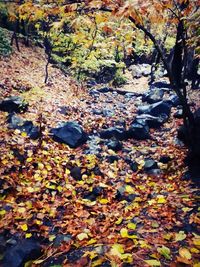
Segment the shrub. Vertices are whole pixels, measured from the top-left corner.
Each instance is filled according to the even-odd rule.
[[[12,47],[11,47],[9,39],[4,29],[0,28],[0,55],[3,56],[8,56],[10,55],[12,51]]]

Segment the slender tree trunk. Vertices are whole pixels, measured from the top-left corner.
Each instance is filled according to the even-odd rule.
[[[14,40],[16,45],[18,51],[20,52],[19,44],[18,39],[18,35],[17,35],[19,31],[19,19],[17,19],[16,23],[15,21],[14,31],[11,38],[11,46],[13,46]]]

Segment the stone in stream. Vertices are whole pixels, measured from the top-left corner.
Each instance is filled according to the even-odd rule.
[[[164,95],[164,91],[161,89],[153,89],[155,90],[151,90],[147,93],[143,95],[142,100],[144,103],[145,101],[148,102],[150,104],[156,103],[162,101]]]
[[[132,138],[138,140],[142,140],[149,139],[150,137],[149,127],[148,126],[145,121],[141,122],[135,122],[132,124],[131,125],[128,131],[127,132],[129,138]]]
[[[148,172],[154,169],[158,169],[158,166],[156,161],[152,159],[145,159],[144,170]]]
[[[21,112],[25,112],[28,108],[28,103],[26,103],[23,99],[18,96],[11,96],[6,98],[0,102],[0,110],[3,111],[11,113],[12,112],[20,113]]]
[[[169,104],[170,104],[174,107],[176,107],[181,104],[179,99],[177,95],[171,95],[168,100],[167,100]]]
[[[108,149],[111,149],[116,152],[122,149],[122,145],[121,142],[120,142],[117,140],[112,140],[108,142],[107,145]]]
[[[158,128],[164,124],[167,120],[168,118],[167,116],[163,116],[155,117],[148,114],[140,114],[142,115],[137,115],[134,120],[133,122],[136,122],[142,124],[147,124],[149,128]]]
[[[27,239],[18,241],[17,242],[14,246],[10,247],[9,246],[5,252],[2,263],[1,267],[19,267],[24,266],[25,263],[29,261],[34,260],[41,256],[41,247],[38,242],[33,239]]]
[[[107,129],[100,132],[100,137],[104,139],[110,139],[114,137],[118,140],[123,140],[127,138],[127,135],[125,129],[120,127],[111,127]]]
[[[32,121],[28,121],[28,120],[25,121],[19,117],[14,114],[9,114],[7,121],[9,124],[9,128],[13,129],[17,129],[21,131],[21,132],[25,132],[30,138],[34,140],[40,137],[40,132],[38,127],[33,125]]]
[[[82,176],[81,172],[81,168],[77,166],[73,167],[70,171],[70,175],[76,180],[81,180]]]
[[[183,118],[183,110],[181,109],[179,109],[175,112],[174,117],[174,118],[181,119]]]
[[[51,133],[54,140],[60,143],[63,143],[68,145],[72,148],[75,148],[83,144],[87,141],[87,135],[82,128],[77,122],[73,121],[68,121],[70,122],[63,123],[59,126],[50,130],[50,134]]]
[[[171,105],[166,101],[161,101],[154,104],[142,106],[141,105],[138,109],[138,113],[141,114],[148,114],[156,117],[165,116],[168,118],[169,118],[171,111]]]

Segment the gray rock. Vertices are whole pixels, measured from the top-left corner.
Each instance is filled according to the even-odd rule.
[[[150,137],[149,128],[147,124],[143,121],[143,124],[142,122],[140,123],[136,122],[132,124],[131,125],[128,131],[128,137],[131,138],[139,140],[143,140],[151,138]]]
[[[152,90],[148,92],[148,93],[144,95],[142,100],[147,102],[150,104],[151,104],[162,101],[164,95],[164,91],[161,89],[154,89],[156,90]]]
[[[114,127],[110,127],[112,128],[109,128],[100,132],[100,137],[104,139],[109,139],[114,137],[119,140],[123,140],[127,138],[126,134],[126,130],[125,132],[124,128]]]
[[[25,263],[31,260],[37,259],[37,258],[41,256],[41,247],[39,244],[39,243],[32,239],[26,239],[24,240],[18,241],[17,244],[10,248],[10,247],[7,249],[4,255],[3,262],[1,266],[6,267],[19,267],[24,266]]]
[[[149,128],[158,128],[162,126],[167,120],[168,118],[167,116],[163,116],[155,117],[148,114],[143,114],[136,116],[136,117],[133,122],[136,122],[142,124],[147,124]]]
[[[40,134],[39,128],[33,125],[34,124],[30,121],[25,121],[23,120],[19,117],[13,114],[10,114],[8,117],[7,121],[9,124],[9,128],[13,129],[17,129],[21,131],[22,132],[26,132],[29,137],[34,140],[38,138],[39,138]]]
[[[75,148],[83,144],[87,141],[87,135],[83,130],[81,126],[76,122],[72,121],[64,123],[63,123],[59,126],[55,128],[51,129],[50,133],[53,135],[54,136],[52,136],[55,141],[66,144],[73,148]]]
[[[165,116],[165,117],[169,118],[171,111],[171,105],[166,101],[161,101],[154,104],[142,106],[138,108],[138,113],[141,114],[148,114],[157,117],[161,116]]]
[[[26,111],[28,107],[28,103],[27,103],[22,99],[18,96],[12,96],[7,98],[6,98],[0,102],[0,110],[3,111],[10,112],[8,113],[14,112],[18,113],[20,112],[24,112]]]

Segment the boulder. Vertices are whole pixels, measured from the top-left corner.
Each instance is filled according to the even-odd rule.
[[[51,129],[50,133],[52,134],[54,140],[60,143],[63,143],[68,145],[72,148],[75,148],[83,144],[87,141],[87,135],[83,130],[81,126],[76,122],[72,121],[68,121],[70,122],[63,123],[59,126],[55,128]]]
[[[107,145],[108,148],[111,149],[116,152],[122,149],[122,144],[117,140],[112,140],[108,142]]]
[[[77,166],[73,167],[70,171],[70,175],[76,180],[81,180],[82,178],[81,168]]]
[[[22,132],[26,132],[29,137],[34,140],[40,137],[40,133],[39,128],[33,125],[32,121],[25,121],[23,120],[19,117],[13,114],[10,114],[8,117],[7,121],[9,124],[9,128],[13,129],[17,129],[21,131]]]
[[[183,111],[184,110],[180,109],[176,111],[174,115],[174,118],[181,119],[183,118]]]
[[[177,95],[171,95],[168,100],[168,103],[174,107],[176,107],[181,104],[179,99]]]
[[[145,101],[149,103],[150,104],[156,103],[162,101],[164,95],[164,91],[161,89],[157,89],[153,90],[150,90],[147,94],[143,95],[142,101],[145,102]]]
[[[151,65],[147,64],[136,64],[138,65],[133,65],[131,66],[132,74],[133,78],[139,78],[143,76],[147,76],[150,75],[151,71]]]
[[[125,129],[123,128],[115,127],[111,127],[107,129],[100,132],[100,137],[104,139],[110,139],[114,137],[119,140],[123,140],[127,138]]]
[[[142,124],[147,124],[149,128],[158,128],[162,126],[167,120],[168,118],[167,116],[163,116],[155,117],[148,114],[143,114],[136,116],[136,117],[133,122],[136,122]]]
[[[28,103],[27,103],[22,99],[18,96],[13,96],[6,98],[0,102],[0,110],[3,111],[11,113],[12,112],[21,113],[19,112],[24,112],[26,111],[28,107]]]
[[[138,140],[142,140],[149,139],[150,137],[149,129],[148,125],[144,122],[143,124],[142,122],[140,123],[136,122],[132,124],[131,125],[127,133],[129,138],[137,139]]]
[[[158,167],[156,161],[152,159],[145,159],[144,170],[148,172],[149,171],[155,169],[159,168]]]
[[[154,104],[142,106],[138,108],[138,113],[141,114],[148,114],[156,117],[163,116],[169,118],[171,111],[171,105],[166,101],[161,101]]]
[[[25,263],[29,261],[34,260],[41,256],[41,247],[38,242],[32,239],[26,239],[24,240],[18,241],[17,244],[11,247],[8,247],[6,251],[5,252],[2,264],[1,266],[4,267],[19,267],[24,266]]]
[[[110,109],[103,109],[103,115],[106,117],[113,117],[115,114],[114,110]]]

